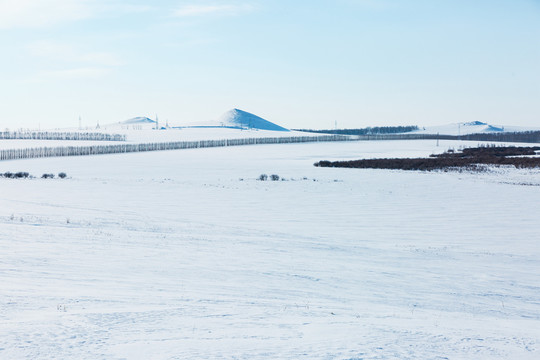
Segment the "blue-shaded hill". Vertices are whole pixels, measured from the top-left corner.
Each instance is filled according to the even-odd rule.
[[[228,111],[220,117],[217,121],[219,126],[239,128],[251,129],[255,129],[275,131],[290,131],[285,128],[264,119],[251,113],[241,110],[237,109],[233,109]]]

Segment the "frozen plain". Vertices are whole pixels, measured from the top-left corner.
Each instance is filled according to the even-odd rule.
[[[531,359],[540,358],[540,190],[540,171],[500,169],[478,174],[320,168],[313,167],[315,161],[370,157],[417,156],[475,143],[420,141],[390,141],[243,146],[86,157],[35,159],[0,163],[0,171],[27,171],[33,174],[67,172],[70,179],[0,179],[0,359],[13,359]],[[262,173],[279,175],[288,181],[264,182],[255,180]]]

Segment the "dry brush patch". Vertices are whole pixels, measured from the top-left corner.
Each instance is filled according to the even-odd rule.
[[[425,158],[396,158],[366,159],[347,161],[337,161],[333,162],[324,160],[313,164],[318,167],[368,168],[376,169],[420,170],[425,171],[442,170],[450,168],[471,168],[475,165],[512,165],[518,168],[540,168],[540,157],[533,157],[540,151],[540,147],[506,147],[486,146],[488,147],[466,148],[459,152],[450,150],[442,154],[435,155]]]

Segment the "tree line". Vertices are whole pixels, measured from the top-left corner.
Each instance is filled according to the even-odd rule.
[[[63,132],[57,131],[53,132],[49,131],[4,131],[0,133],[0,139],[13,139],[36,140],[77,140],[100,141],[126,141],[126,135],[101,133],[97,132]]]
[[[412,140],[429,139],[452,140],[490,141],[497,142],[513,142],[536,143],[540,143],[540,131],[510,132],[504,132],[482,133],[462,135],[431,134],[419,133],[411,133],[409,132],[419,129],[415,126],[403,126],[399,127],[387,127],[388,131],[370,131],[367,129],[385,129],[385,127],[381,128],[347,129],[339,130],[297,130],[299,131],[321,133],[329,133],[353,135],[358,136],[357,140]],[[411,129],[406,131],[402,129]]]
[[[408,126],[396,126],[374,127],[370,127],[355,129],[331,129],[323,130],[301,129],[293,129],[297,131],[319,133],[333,134],[348,135],[364,135],[387,134],[405,133],[413,131],[419,130],[418,126],[414,125]]]
[[[536,143],[540,143],[540,131],[526,131],[524,132],[505,132],[483,133],[474,134],[458,136],[458,139],[466,140],[485,141],[508,142],[521,142]]]

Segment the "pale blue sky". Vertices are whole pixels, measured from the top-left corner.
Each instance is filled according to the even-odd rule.
[[[77,126],[79,114],[85,125],[115,122],[138,116],[159,117],[174,124],[214,119],[230,108],[240,108],[287,127],[296,128],[332,128],[336,120],[339,128],[415,124],[423,126],[477,120],[500,125],[540,126],[540,0],[310,0],[153,1],[77,0],[0,0],[0,38],[2,53],[0,60],[0,128]]]

